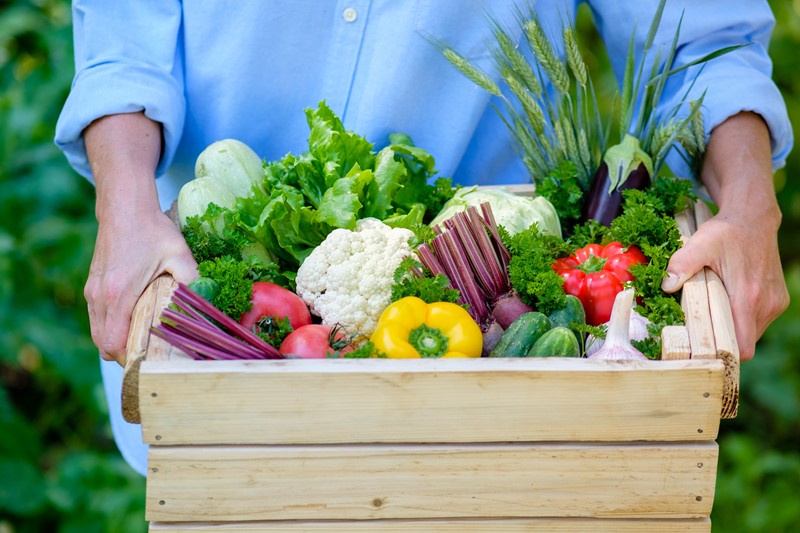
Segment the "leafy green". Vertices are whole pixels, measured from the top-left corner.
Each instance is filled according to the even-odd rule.
[[[608,228],[604,226],[594,219],[590,219],[573,227],[573,232],[567,240],[571,248],[576,249],[583,247],[589,244],[598,243],[602,242],[604,236]]]
[[[426,185],[425,189],[420,198],[420,200],[427,208],[423,222],[427,224],[441,211],[446,203],[453,198],[456,193],[461,189],[461,185],[454,185],[450,178],[438,177],[432,185]]]
[[[407,296],[416,296],[428,303],[441,302],[457,302],[461,297],[460,291],[452,286],[450,281],[445,274],[432,275],[420,262],[411,256],[406,256],[394,273],[391,298],[393,302]]]
[[[288,154],[279,160],[265,164],[265,194],[241,200],[238,207],[241,221],[277,262],[281,271],[295,271],[312,250],[335,228],[353,229],[358,219],[372,217],[382,220],[390,226],[410,228],[433,216],[441,203],[451,196],[453,188],[449,179],[439,178],[431,184],[436,172],[433,158],[427,151],[415,146],[408,135],[390,134],[390,144],[375,153],[372,144],[362,137],[345,129],[341,121],[323,101],[314,109],[306,109],[306,117],[310,129],[308,150],[300,155]]]
[[[637,245],[643,248],[645,245],[656,246],[663,246],[670,255],[681,246],[680,232],[672,215],[665,212],[664,202],[659,195],[657,189],[643,191],[635,190],[623,190],[623,213],[612,222],[611,226],[604,236],[607,241],[619,241],[626,245]]]
[[[661,358],[662,348],[662,344],[660,336],[660,326],[655,335],[653,336],[649,336],[642,340],[631,340],[631,345],[638,350],[649,359],[653,360],[657,360]]]
[[[542,233],[535,224],[530,227],[514,235],[510,235],[501,229],[501,237],[511,255],[508,268],[510,283],[525,303],[545,314],[549,314],[565,305],[564,280],[550,267],[557,258],[570,254],[568,244],[560,238]]]
[[[252,308],[253,284],[250,265],[243,261],[235,259],[229,255],[198,263],[198,271],[201,276],[212,279],[219,284],[219,292],[214,298],[213,305],[227,315],[237,320]]]
[[[370,342],[366,342],[357,348],[351,351],[343,353],[338,351],[331,354],[330,358],[358,359],[375,358],[387,358],[386,354],[375,349],[374,343]]]
[[[257,323],[256,334],[275,348],[279,348],[284,340],[293,330],[289,318],[285,316],[280,318],[275,316],[267,315],[260,319]]]
[[[545,176],[536,182],[536,189],[537,195],[547,198],[555,208],[561,223],[562,233],[566,234],[568,229],[573,227],[577,221],[581,218],[583,201],[585,192],[581,186],[578,170],[573,162],[566,159],[562,161]]]
[[[243,248],[252,241],[239,231],[234,230],[225,225],[224,218],[225,210],[212,202],[207,208],[206,212],[201,216],[191,216],[187,218],[182,230],[183,235],[196,261],[200,262],[222,256],[240,257]],[[224,229],[219,232],[211,229],[216,226],[220,226]]]

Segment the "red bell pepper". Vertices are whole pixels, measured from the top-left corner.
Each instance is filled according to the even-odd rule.
[[[647,264],[647,259],[637,246],[624,247],[620,242],[612,242],[604,246],[592,244],[576,250],[571,256],[556,260],[551,267],[565,280],[564,291],[579,298],[585,309],[587,323],[596,326],[604,323],[609,320],[616,295],[623,289],[623,284],[634,279],[628,269],[635,264]]]

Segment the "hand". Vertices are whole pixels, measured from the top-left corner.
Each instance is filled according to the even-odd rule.
[[[179,282],[188,283],[198,276],[195,262],[179,230],[167,216],[157,210],[150,213],[131,213],[127,216],[117,216],[99,224],[96,245],[84,293],[88,304],[92,338],[105,360],[114,360],[124,366],[126,352],[126,346],[134,305],[148,284],[163,272],[168,272]]]
[[[789,302],[789,298],[780,261],[776,233],[777,228],[765,218],[755,220],[740,213],[733,214],[722,212],[700,226],[695,234],[672,256],[668,269],[672,276],[664,280],[662,287],[666,292],[673,292],[682,286],[685,281],[705,266],[709,267],[720,276],[724,283],[730,299],[736,336],[742,361],[753,358],[756,343],[771,322],[785,310]]]
[[[771,322],[788,307],[789,298],[780,260],[777,236],[781,215],[773,189],[769,132],[760,116],[746,111],[730,118],[714,129],[707,149],[702,179],[719,208],[717,215],[699,227],[697,231],[672,258],[668,267],[669,276],[661,285],[666,292],[678,291],[685,281],[706,265],[719,275],[725,286],[731,302],[735,331],[742,361],[753,358],[756,343]]]
[[[178,228],[160,209],[155,180],[155,169],[161,153],[161,126],[147,118],[142,112],[105,116],[92,123],[83,133],[97,189],[96,211],[98,222],[98,233],[93,258],[84,292],[88,304],[92,339],[105,359],[124,364],[128,332],[135,303],[149,283],[162,273],[169,272],[177,281],[187,283],[198,276],[195,262]]]

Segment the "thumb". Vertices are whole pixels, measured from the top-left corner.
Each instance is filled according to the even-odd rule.
[[[672,293],[681,289],[686,281],[704,268],[708,263],[706,254],[702,247],[693,244],[690,238],[685,245],[674,253],[670,260],[667,269],[667,275],[662,281],[661,288],[668,293]]]
[[[199,277],[199,274],[197,268],[197,263],[191,258],[177,258],[166,265],[164,270],[170,274],[177,282],[187,284]]]

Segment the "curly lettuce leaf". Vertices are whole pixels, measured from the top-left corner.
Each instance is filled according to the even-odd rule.
[[[332,186],[331,180],[346,176],[356,164],[363,169],[374,168],[374,161],[373,144],[355,133],[345,130],[341,121],[323,100],[316,109],[306,109],[306,116],[310,129],[309,140],[309,152],[317,161],[324,162],[327,170],[325,174],[328,180],[327,186]]]

